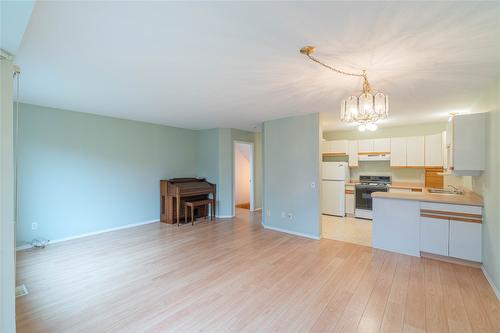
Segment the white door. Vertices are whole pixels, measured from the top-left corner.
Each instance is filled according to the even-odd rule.
[[[348,141],[346,140],[335,140],[331,141],[323,141],[322,144],[322,152],[325,153],[346,154],[347,154],[348,145]]]
[[[443,167],[446,171],[448,168],[448,151],[446,141],[446,131],[443,131],[442,134],[442,149],[443,163]]]
[[[322,153],[329,153],[331,150],[331,141],[322,141],[321,145],[322,147]]]
[[[449,240],[448,236],[449,234],[449,219],[438,219],[434,218],[420,217],[420,251],[446,256],[448,256],[448,252]]]
[[[443,160],[442,137],[442,133],[437,134],[425,136],[425,167],[439,167],[443,166]]]
[[[370,139],[366,139],[364,140],[359,140],[358,143],[358,149],[359,153],[369,153],[374,152],[374,141]]]
[[[348,170],[348,164],[345,162],[322,162],[322,179],[327,180],[340,180],[344,181],[348,178],[347,174]]]
[[[393,167],[406,167],[406,138],[391,138],[391,147],[390,166]]]
[[[454,131],[453,122],[448,122],[447,125],[445,133],[446,137],[446,141],[445,143],[446,149],[446,153],[447,169],[452,170],[453,170],[454,165],[453,148],[453,141]]]
[[[325,180],[322,183],[322,214],[334,215],[341,216],[345,216],[345,181]]]
[[[455,221],[450,219],[449,248],[449,256],[457,258],[479,262],[481,262],[482,251],[481,246],[481,224],[478,223]]]
[[[348,153],[349,163],[349,167],[357,167],[359,166],[358,161],[358,141],[356,140],[352,141],[349,141],[348,144]]]
[[[331,141],[331,145],[330,147],[331,151],[329,152],[333,153],[342,154],[347,154],[348,142],[347,140],[333,140],[335,141]]]
[[[374,152],[385,153],[389,153],[390,151],[390,139],[388,138],[384,138],[380,139],[374,139],[373,142],[373,148]]]
[[[407,137],[407,167],[424,167],[424,149],[425,151],[424,136],[420,136],[416,137]]]

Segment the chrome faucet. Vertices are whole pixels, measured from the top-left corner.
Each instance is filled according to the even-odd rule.
[[[454,193],[455,192],[457,194],[464,194],[464,191],[463,191],[456,187],[452,185],[448,185],[448,187],[452,189]]]

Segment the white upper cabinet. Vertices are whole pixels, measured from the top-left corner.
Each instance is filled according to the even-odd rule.
[[[349,140],[348,145],[349,167],[357,167],[359,166],[358,159],[358,141],[354,140],[355,141],[350,141]]]
[[[443,167],[443,152],[442,133],[438,134],[430,135],[425,136],[425,167]]]
[[[445,170],[448,169],[448,159],[447,152],[446,135],[447,131],[443,131],[442,134],[442,149],[443,163],[443,167]]]
[[[383,153],[389,153],[390,151],[390,138],[383,138],[381,139],[374,139],[373,142],[373,150],[374,152]]]
[[[322,141],[321,149],[322,153],[325,153],[329,151],[330,143],[329,141]]]
[[[425,149],[425,140],[423,136],[419,136],[417,137],[408,137],[406,146],[407,154],[407,167],[424,167]]]
[[[390,138],[383,138],[379,139],[371,139],[359,140],[358,143],[358,149],[360,154],[367,153],[389,153],[390,151]]]
[[[406,138],[391,138],[390,141],[390,166],[393,167],[405,167],[407,166],[406,155]]]
[[[323,141],[322,144],[322,152],[325,153],[346,154],[347,154],[348,145],[348,141],[346,140],[335,140],[331,141]]]
[[[358,149],[359,153],[370,153],[374,152],[374,140],[369,139],[365,140],[359,140],[358,143]]]
[[[485,170],[486,158],[486,113],[479,113],[477,114],[459,115],[454,117],[448,125],[447,130],[448,167],[455,173],[470,174],[479,174],[479,172]]]

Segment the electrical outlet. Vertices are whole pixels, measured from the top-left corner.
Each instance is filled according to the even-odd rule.
[[[286,214],[283,210],[281,213],[281,218],[285,218],[286,216]]]
[[[310,186],[311,188],[315,188],[316,187],[316,183],[315,182],[311,182]]]
[[[287,216],[290,221],[293,220],[293,214],[292,213],[288,213],[288,215]]]
[[[37,230],[38,224],[35,222],[36,223],[32,223],[32,230]]]

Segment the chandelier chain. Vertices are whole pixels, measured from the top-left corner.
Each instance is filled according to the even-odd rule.
[[[366,70],[363,70],[361,74],[359,73],[353,73],[344,71],[333,67],[329,65],[324,63],[311,55],[306,53],[305,55],[311,60],[326,68],[331,70],[339,74],[348,76],[361,77],[363,78],[363,93],[367,93],[371,92],[371,87],[368,81]]]
[[[308,45],[300,49],[300,53],[306,55],[309,59],[318,64],[339,74],[347,76],[359,77],[363,78],[362,95],[352,95],[342,101],[340,117],[342,121],[358,123],[360,131],[368,130],[373,131],[377,129],[376,121],[387,118],[388,114],[388,97],[384,94],[380,92],[373,92],[367,78],[366,70],[362,70],[362,73],[356,73],[344,71],[331,66],[315,58],[312,54],[316,51],[316,47]]]
[[[364,70],[362,74],[356,73],[352,73],[343,71],[339,69],[333,67],[322,62],[309,54],[307,54],[305,55],[313,61],[331,70],[343,75],[361,77],[366,78],[366,73]]]

